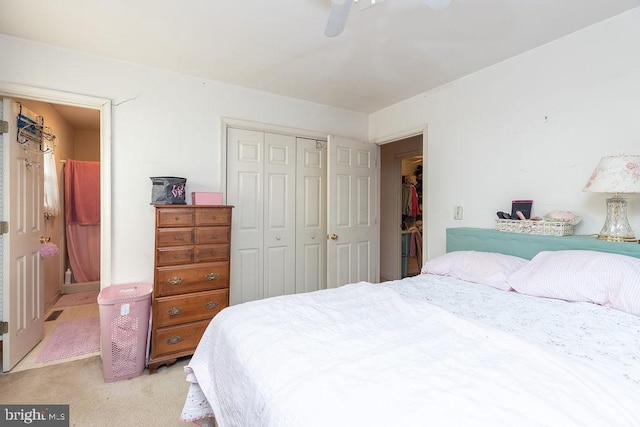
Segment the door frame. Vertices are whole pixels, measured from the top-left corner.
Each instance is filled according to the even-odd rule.
[[[101,240],[100,247],[101,252],[100,259],[100,289],[111,285],[111,249],[112,245],[111,238],[112,234],[111,201],[111,109],[112,103],[110,99],[103,98],[30,86],[21,85],[4,82],[0,82],[0,96],[26,99],[53,104],[60,104],[92,109],[100,110],[100,200],[101,206],[100,211],[101,219],[100,236]]]

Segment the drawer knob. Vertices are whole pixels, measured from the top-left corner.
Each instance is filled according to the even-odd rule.
[[[171,345],[176,344],[182,341],[182,340],[181,336],[174,336],[167,338],[166,342]]]
[[[210,273],[205,275],[206,280],[214,280],[218,278],[219,277],[219,273]]]
[[[213,220],[217,220],[217,216],[215,215],[213,215],[212,218]]]
[[[218,302],[211,301],[207,303],[206,302],[205,307],[209,310],[211,310],[216,308],[220,305],[219,304]]]
[[[180,241],[184,240],[183,236],[179,235],[174,235],[174,240]]]
[[[173,278],[169,278],[168,281],[169,284],[174,285],[180,284],[185,280],[181,277],[171,277]]]
[[[212,232],[211,237],[213,240],[217,240],[218,239],[217,234],[213,233]]]
[[[175,220],[178,221],[179,219],[179,217],[177,216],[175,216]]]
[[[180,307],[173,307],[169,309],[168,308],[167,312],[169,316],[175,316],[181,314],[183,311],[184,310]]]

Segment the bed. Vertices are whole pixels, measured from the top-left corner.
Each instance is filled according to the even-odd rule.
[[[640,244],[595,242],[595,238],[547,238],[475,229],[451,229],[447,231],[447,254],[427,262],[419,276],[378,284],[356,283],[329,290],[258,300],[225,309],[213,319],[185,370],[190,386],[181,419],[203,425],[236,426],[457,426],[462,425],[485,426],[640,426]]]

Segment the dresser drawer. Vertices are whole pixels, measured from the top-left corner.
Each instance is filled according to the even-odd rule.
[[[189,208],[167,208],[163,207],[156,210],[156,227],[170,227],[193,226],[195,222],[194,220],[195,216],[193,209]]]
[[[183,228],[158,228],[156,231],[156,246],[176,246],[194,244],[194,229],[189,227],[185,227]]]
[[[223,244],[201,245],[196,246],[194,250],[194,258],[195,262],[222,261],[229,259],[230,251],[230,246],[227,242],[227,244]]]
[[[155,298],[153,305],[153,313],[156,328],[201,320],[210,319],[223,309],[228,306],[228,300],[229,294],[228,289],[223,289],[169,297]]]
[[[159,266],[183,264],[193,263],[194,257],[194,246],[168,246],[166,247],[158,247],[156,253],[156,265]]]
[[[195,222],[197,226],[206,225],[231,225],[231,208],[220,208],[212,207],[210,208],[202,208],[198,209],[195,213]]]
[[[157,267],[155,271],[155,295],[159,297],[179,294],[226,288],[229,286],[229,261],[221,261],[179,266],[169,266]]]
[[[154,330],[152,334],[152,358],[173,354],[195,349],[210,321],[210,319],[176,326],[171,326]]]
[[[196,244],[226,243],[230,241],[231,226],[226,226],[212,227],[208,226],[206,227],[197,227],[195,234],[196,234],[195,239]]]

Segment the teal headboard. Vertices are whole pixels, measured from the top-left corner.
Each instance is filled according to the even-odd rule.
[[[564,250],[590,250],[621,254],[640,258],[640,243],[610,242],[599,240],[594,236],[577,235],[573,236],[551,236],[504,232],[489,229],[471,228],[447,228],[446,233],[446,252],[465,250],[472,250],[486,252],[494,252],[517,256],[528,259],[533,258],[539,251]]]

